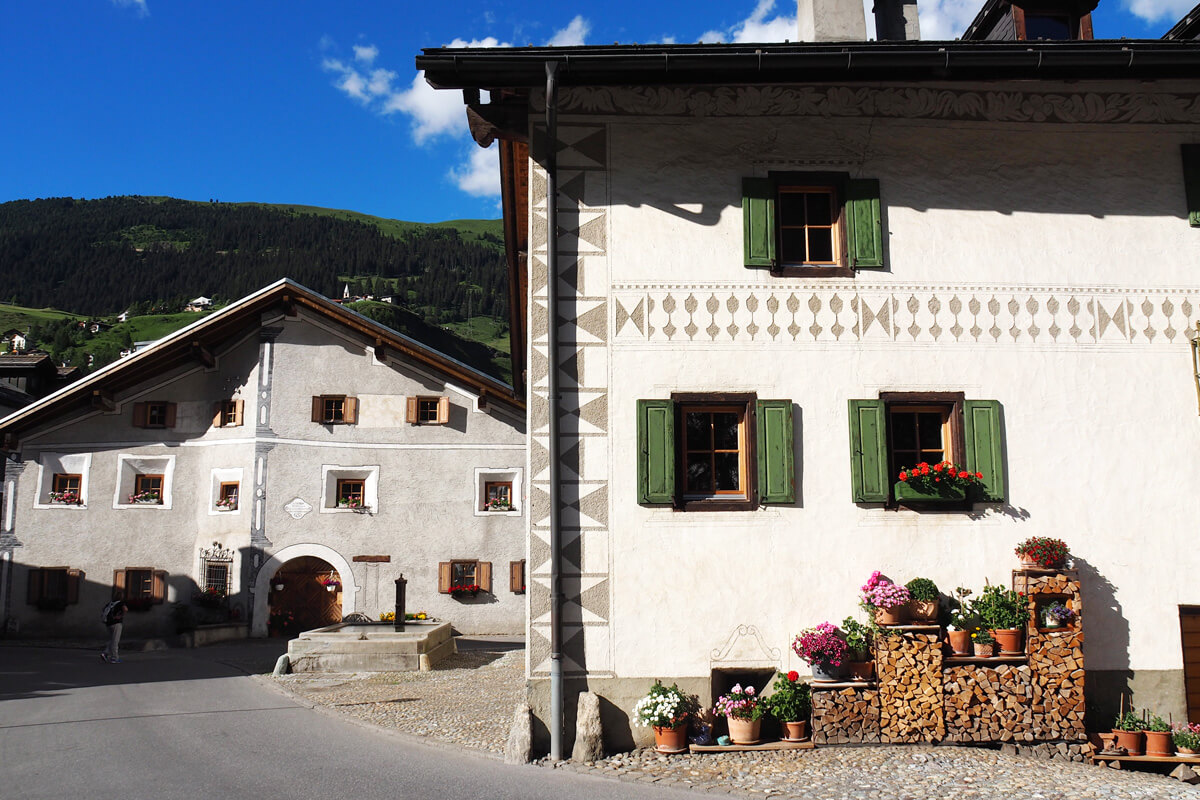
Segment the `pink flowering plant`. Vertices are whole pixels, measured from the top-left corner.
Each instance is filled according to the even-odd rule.
[[[890,609],[907,604],[911,598],[909,590],[905,587],[895,583],[886,578],[878,571],[874,571],[866,584],[861,587],[862,594],[860,600],[862,606],[869,611],[879,608]]]
[[[806,629],[796,636],[792,645],[793,651],[809,664],[823,664],[837,667],[842,665],[847,653],[847,646],[836,626],[828,622],[823,622],[815,627]]]
[[[764,710],[753,686],[748,684],[744,689],[740,684],[736,684],[728,694],[720,696],[716,702],[714,709],[715,715],[752,721],[760,719],[763,715]]]

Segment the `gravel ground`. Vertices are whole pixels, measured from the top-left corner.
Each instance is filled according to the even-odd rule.
[[[806,751],[776,751],[665,756],[646,748],[587,763],[537,761],[534,766],[718,794],[838,800],[1200,800],[1200,788],[1151,773],[1111,770],[1083,764],[1044,761],[981,748],[910,746],[902,747],[824,747]],[[293,674],[275,679],[283,687],[309,701],[377,725],[447,742],[495,757],[502,756],[513,711],[524,691],[524,650],[506,652],[470,651],[458,653],[428,673]]]

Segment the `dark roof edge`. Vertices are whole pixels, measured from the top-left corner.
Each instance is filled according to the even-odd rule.
[[[1106,40],[1014,42],[960,41],[658,45],[624,45],[547,48],[429,48],[416,58],[416,66],[435,88],[531,88],[545,85],[545,62],[559,62],[561,85],[736,84],[853,81],[1053,80],[1058,79],[1090,80],[1200,78],[1200,40]]]
[[[1166,40],[1178,40],[1185,41],[1195,39],[1200,36],[1200,4],[1198,4],[1184,15],[1161,39]]]

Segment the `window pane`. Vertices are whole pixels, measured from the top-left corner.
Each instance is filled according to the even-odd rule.
[[[809,225],[832,225],[831,195],[823,193],[806,194],[808,201],[807,205],[808,215],[807,221]]]
[[[471,562],[457,562],[452,564],[452,583],[456,585],[471,584],[475,584],[475,564]]]
[[[1065,17],[1025,14],[1026,39],[1031,40],[1043,39],[1048,40],[1068,40],[1072,39],[1070,20]]]
[[[710,458],[709,454],[689,454],[687,466],[687,479],[686,492],[713,492],[713,479]]]
[[[778,206],[779,216],[779,224],[785,226],[801,226],[805,224],[805,194],[787,192],[780,194]]]
[[[805,237],[804,229],[781,230],[781,249],[780,256],[781,260],[789,262],[802,262],[806,260]]]
[[[826,228],[810,228],[808,232],[809,236],[809,256],[807,260],[811,262],[828,262],[833,260],[833,252],[832,229]]]
[[[714,449],[723,450],[735,450],[739,448],[738,423],[738,415],[734,413],[718,413],[713,415]]]
[[[942,429],[943,416],[939,413],[922,412],[918,415],[918,426],[920,438],[920,446],[922,450],[943,450]]]
[[[735,453],[717,453],[714,458],[716,465],[716,490],[721,491],[738,491],[740,487],[739,455]]]
[[[892,437],[893,449],[897,451],[912,451],[916,449],[916,415],[912,413],[892,413],[889,419]]]
[[[687,413],[685,422],[686,428],[686,446],[688,450],[709,450],[711,446],[711,415],[704,413]]]

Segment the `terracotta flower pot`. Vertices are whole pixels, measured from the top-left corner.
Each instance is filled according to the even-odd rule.
[[[890,608],[885,608],[877,607],[874,611],[874,619],[877,624],[886,626],[903,624],[906,620],[908,607],[907,604]]]
[[[1200,752],[1187,748],[1180,747],[1176,747],[1176,751],[1178,755],[1193,756],[1200,755]]]
[[[799,721],[785,721],[782,723],[784,730],[783,740],[788,741],[799,741],[804,740],[807,736],[807,720]]]
[[[680,753],[687,750],[687,738],[688,724],[686,720],[672,727],[653,727],[655,739],[655,749],[660,752],[667,753]]]
[[[993,657],[995,653],[995,643],[987,643],[987,644],[977,642],[973,643],[975,657],[988,658]]]
[[[1134,755],[1138,756],[1143,755],[1144,751],[1143,745],[1144,739],[1143,731],[1125,731],[1113,729],[1113,732],[1116,736],[1116,745],[1126,749],[1129,755]]]
[[[757,743],[760,739],[761,720],[748,720],[728,716],[727,720],[730,737],[735,744],[745,745]]]
[[[845,666],[851,680],[858,681],[870,681],[874,679],[875,675],[875,662],[871,660],[855,661],[846,662]]]
[[[947,631],[947,636],[950,647],[955,655],[969,655],[971,651],[971,641],[969,632],[962,630]]]
[[[938,601],[921,601],[911,600],[908,609],[910,617],[914,622],[925,623],[936,621],[938,613]]]
[[[1174,748],[1171,731],[1144,731],[1146,746],[1145,750],[1147,756],[1169,757],[1174,754]]]
[[[1023,568],[1032,569],[1043,569],[1042,565],[1035,559],[1031,556],[1026,554],[1019,554],[1020,562]]]
[[[1022,637],[1024,632],[1019,629],[1000,629],[991,631],[1002,654],[1009,655],[1016,655],[1023,654],[1023,644]]]

